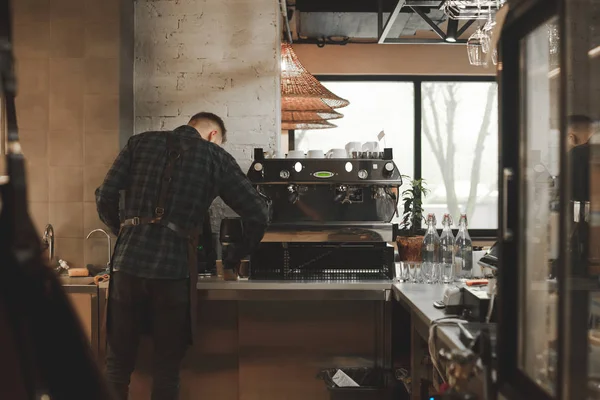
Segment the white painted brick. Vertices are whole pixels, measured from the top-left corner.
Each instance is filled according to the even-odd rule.
[[[147,84],[154,87],[165,88],[171,88],[176,89],[178,82],[178,76],[175,74],[171,74],[169,75],[152,75],[146,78]]]
[[[278,61],[276,54],[279,45],[275,43],[270,44],[262,44],[255,46],[243,46],[235,49],[229,48],[225,49],[224,54],[224,59],[235,60],[243,60],[247,63],[253,64],[259,62],[261,62],[271,66],[271,68],[279,70],[280,61]]]
[[[171,72],[184,73],[195,73],[202,74],[204,65],[202,59],[187,58],[181,57],[173,60],[158,60],[156,64],[156,71],[160,73],[167,73]]]
[[[228,131],[233,132],[238,132],[259,131],[264,117],[226,117],[225,120],[226,127]]]
[[[198,14],[187,14],[181,19],[179,23],[178,32],[195,33],[204,33],[209,31],[212,29],[218,29],[219,27],[218,19],[205,13],[200,13]]]
[[[160,130],[161,122],[160,118],[156,117],[136,117],[135,121],[135,125],[134,130],[136,135],[137,134],[149,131],[155,131]]]
[[[191,42],[181,43],[180,52],[179,54],[189,58],[196,58],[210,60],[216,62],[224,59],[225,49],[223,45],[218,43],[195,42]]]
[[[180,47],[177,45],[173,46],[157,45],[159,38],[139,38],[135,43],[134,48],[135,50],[136,60],[149,60],[157,58],[160,59],[175,59],[179,57],[180,53]]]
[[[229,86],[230,81],[226,78],[215,75],[200,74],[183,74],[178,83],[179,90],[208,91],[221,91],[225,89]]]
[[[155,12],[151,11],[150,9],[146,9],[144,13],[136,13],[136,21],[138,21],[135,28],[137,33],[149,34],[168,33],[174,32],[179,29],[180,21],[185,17],[177,16],[155,16]]]
[[[139,133],[152,130],[152,119],[153,118],[144,116],[145,117],[139,117],[139,116],[135,118],[134,125],[134,131]]]
[[[260,131],[267,134],[271,136],[277,135],[279,134],[280,126],[275,119],[262,119],[260,125]]]
[[[152,129],[172,129],[187,122],[190,116],[201,111],[213,112],[223,117],[229,132],[228,143],[224,146],[237,159],[244,172],[250,167],[254,146],[274,150],[280,132],[276,127],[279,111],[279,11],[278,0],[136,0],[135,83],[136,131]],[[213,217],[234,214],[223,203],[216,201],[213,207]]]
[[[145,102],[143,101],[136,104],[136,112],[139,112],[139,115],[157,116],[176,117],[180,115],[180,109],[181,103],[177,102],[169,101]]]
[[[233,117],[258,116],[272,114],[276,114],[272,103],[264,101],[258,101],[250,103],[246,102],[233,101],[228,103],[228,116]]]
[[[178,1],[175,2],[167,0],[159,1],[149,1],[136,1],[136,9],[139,7],[144,7],[149,9],[153,17],[176,16],[181,16],[189,13],[193,13],[201,11],[205,4],[203,0],[183,3]]]
[[[186,118],[180,117],[161,117],[160,120],[160,130],[172,130],[182,125],[183,125],[187,124],[188,120]]]
[[[201,99],[196,99],[195,102],[192,98],[191,100],[183,103],[180,110],[182,116],[190,117],[195,114],[201,112],[211,112],[223,118],[227,116],[227,108],[225,104],[220,104],[211,102],[207,100]]]
[[[265,133],[258,131],[239,131],[230,133],[229,139],[239,145],[247,145],[253,147],[268,147],[272,139],[270,133]]]

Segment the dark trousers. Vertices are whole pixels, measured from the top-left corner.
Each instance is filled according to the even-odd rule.
[[[148,331],[153,340],[154,348],[152,372],[153,376],[152,400],[177,400],[179,395],[179,379],[181,363],[189,343],[188,280],[145,279],[119,272],[114,272],[111,278],[111,286],[109,300],[109,319],[107,361],[107,379],[116,395],[116,400],[127,400],[130,377],[135,365],[140,336]]]

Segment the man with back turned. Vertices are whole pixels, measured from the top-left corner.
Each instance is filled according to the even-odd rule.
[[[138,344],[141,334],[150,333],[154,343],[152,400],[172,400],[178,398],[180,364],[192,339],[195,320],[197,270],[196,253],[198,235],[208,208],[216,197],[220,197],[242,218],[244,225],[244,237],[242,243],[229,250],[223,261],[227,277],[236,277],[240,260],[257,246],[264,234],[268,221],[267,205],[246,177],[232,156],[219,146],[226,140],[226,130],[222,118],[210,113],[200,113],[191,118],[188,124],[169,132],[147,132],[131,137],[115,161],[102,184],[96,191],[97,208],[100,218],[118,237],[112,261],[112,276],[109,290],[107,378],[119,400],[127,400],[130,377],[135,365]],[[120,191],[125,191],[124,209],[119,210]]]

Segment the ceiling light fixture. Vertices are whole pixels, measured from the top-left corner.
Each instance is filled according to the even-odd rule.
[[[453,19],[449,18],[448,21],[447,30],[445,40],[446,42],[455,43],[457,40],[458,20]]]

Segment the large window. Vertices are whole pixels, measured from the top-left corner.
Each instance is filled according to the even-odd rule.
[[[475,229],[497,229],[497,202],[498,198],[497,181],[498,158],[497,115],[497,84],[492,82],[423,82],[421,86],[422,102],[422,127],[421,170],[431,192],[424,202],[426,210],[439,215],[448,212],[456,218],[461,213],[466,213],[469,219],[469,227]]]
[[[350,141],[377,141],[377,136],[382,130],[386,134],[380,145],[393,148],[395,161],[403,174],[426,180],[431,193],[425,200],[425,212],[435,212],[440,221],[443,213],[449,212],[457,220],[460,213],[468,213],[470,229],[481,235],[492,235],[497,228],[497,203],[498,199],[497,180],[498,146],[497,129],[497,86],[493,79],[485,77],[440,78],[374,77],[341,77],[323,76],[319,79],[331,91],[350,101],[350,105],[340,110],[345,118],[332,121],[338,128],[295,132],[295,148],[301,150],[342,148]]]
[[[350,105],[339,110],[345,117],[330,121],[338,127],[332,129],[300,131],[295,131],[296,149],[308,150],[315,149],[327,151],[334,148],[344,148],[348,142],[359,142],[378,141],[378,135],[382,130],[386,133],[380,145],[393,149],[394,160],[401,172],[406,175],[413,176],[414,158],[414,85],[409,82],[326,81],[322,83],[335,94],[350,101]]]

